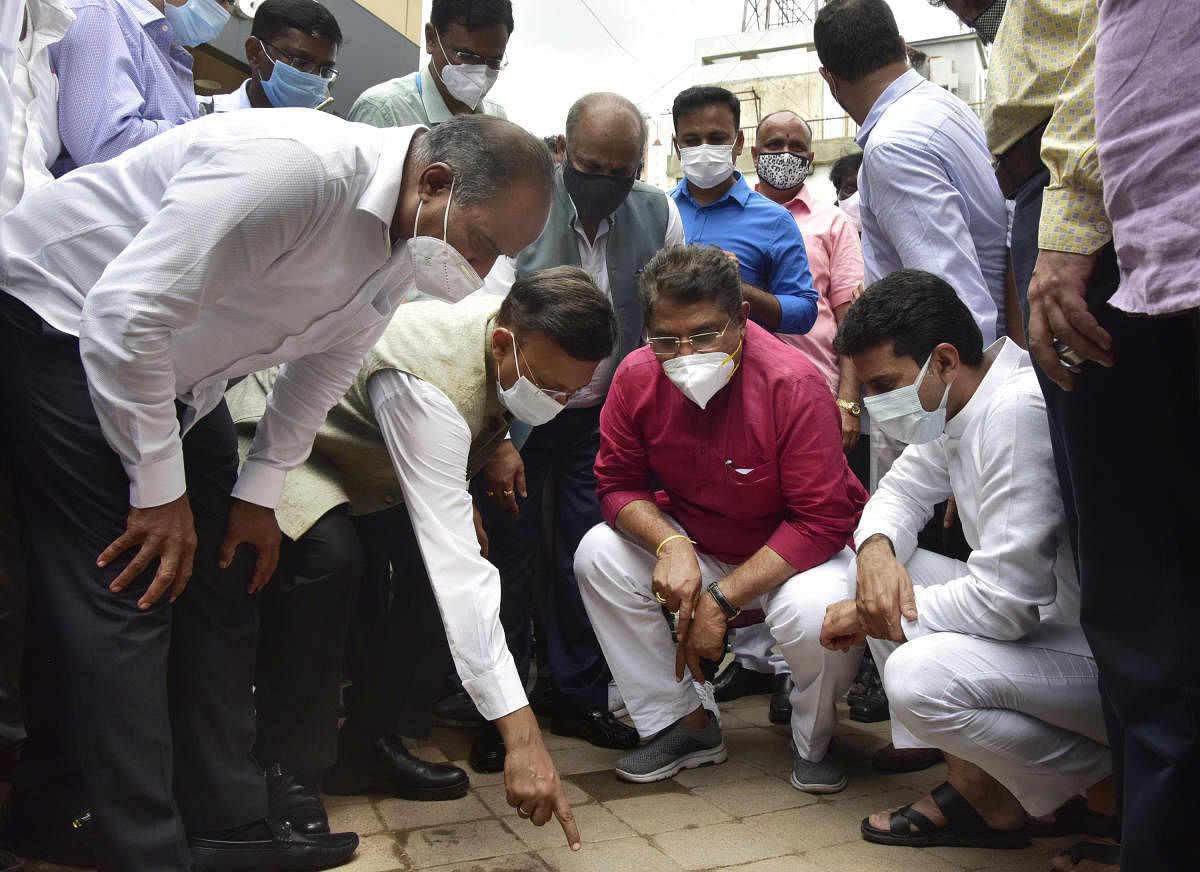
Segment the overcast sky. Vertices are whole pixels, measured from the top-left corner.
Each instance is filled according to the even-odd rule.
[[[740,32],[743,0],[513,0],[515,29],[508,46],[509,65],[489,95],[504,106],[510,118],[540,136],[559,132],[568,107],[580,95],[597,90],[617,91],[635,101],[646,113],[657,114],[669,108],[675,93],[690,85],[695,39]],[[959,32],[956,18],[946,10],[931,7],[926,0],[890,0],[903,36],[911,40]],[[424,0],[424,20],[428,20],[430,1]],[[421,64],[429,62],[423,53]]]

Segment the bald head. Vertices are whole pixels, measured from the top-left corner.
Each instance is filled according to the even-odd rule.
[[[756,130],[756,142],[762,142],[764,126],[773,130],[780,125],[789,125],[797,123],[802,126],[807,136],[808,141],[811,145],[812,133],[811,128],[805,120],[791,110],[784,109],[768,114],[761,119]]]
[[[595,92],[583,96],[574,103],[568,112],[565,125],[565,132],[568,148],[578,129],[580,122],[586,119],[599,128],[610,127],[627,128],[633,131],[639,150],[644,147],[646,136],[645,120],[637,106],[629,99],[611,92]]]
[[[563,147],[572,166],[577,172],[627,179],[635,176],[642,162],[646,138],[646,131],[644,118],[634,103],[621,95],[605,92],[587,94],[575,102],[567,114]]]

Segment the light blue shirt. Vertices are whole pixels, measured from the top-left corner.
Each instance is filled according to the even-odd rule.
[[[874,103],[856,139],[864,153],[859,179],[865,276],[868,284],[901,268],[923,269],[945,279],[973,313],[987,347],[1004,329],[1007,213],[1005,201],[994,176],[983,127],[968,105],[911,69],[896,79]]]
[[[734,185],[719,200],[702,207],[691,196],[686,178],[670,193],[678,208],[688,244],[713,245],[736,254],[743,281],[776,296],[781,306],[781,323],[776,333],[803,334],[811,329],[817,317],[817,294],[814,289],[803,238],[790,211],[749,189],[740,172],[734,172]]]
[[[183,48],[173,44],[174,34],[164,15],[146,0],[68,0],[77,17],[63,40],[51,48],[51,58],[59,79],[59,126],[62,142],[70,157],[55,165],[56,176],[78,166],[107,160],[173,127],[200,116],[192,76],[192,56]]]

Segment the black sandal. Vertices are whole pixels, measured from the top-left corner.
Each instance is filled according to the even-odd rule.
[[[1054,821],[1046,822],[1030,819],[1028,823],[1030,835],[1035,838],[1044,838],[1078,834],[1085,832],[1087,813],[1086,799],[1081,796],[1075,796],[1068,800],[1054,812]]]
[[[938,827],[910,804],[892,813],[888,831],[871,826],[869,818],[863,818],[861,832],[864,839],[877,844],[918,847],[973,847],[1003,849],[1017,849],[1025,847],[1030,843],[1027,826],[1014,830],[998,830],[990,827],[964,797],[948,781],[931,790],[931,797],[946,819],[947,825]]]
[[[1085,840],[1072,845],[1059,855],[1068,857],[1074,866],[1085,860],[1104,865],[1120,866],[1120,821],[1116,815],[1107,815],[1088,809],[1086,815],[1086,824],[1084,828]],[[1117,844],[1112,844],[1086,840],[1087,837],[1116,840]]]

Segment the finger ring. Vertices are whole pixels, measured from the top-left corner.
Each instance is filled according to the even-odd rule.
[[[523,805],[519,805],[517,809],[518,816],[525,818],[529,817],[532,814],[523,808]]]
[[[504,490],[503,493],[506,496],[512,496],[514,493],[514,491],[510,489],[508,490]]]
[[[655,590],[654,595],[655,599],[661,604],[667,604],[667,599],[659,592]]]
[[[485,495],[489,497],[494,497],[495,495],[495,491],[491,490],[485,490]]]
[[[1052,346],[1062,362],[1068,366],[1082,366],[1086,359],[1076,351],[1071,348],[1064,342],[1056,338],[1052,338]]]

